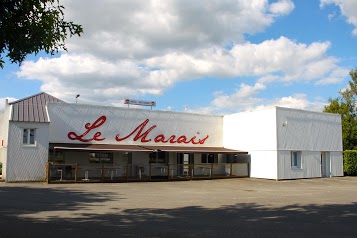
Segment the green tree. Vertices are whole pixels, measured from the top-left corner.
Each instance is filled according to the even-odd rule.
[[[357,69],[350,71],[351,80],[349,82],[349,86],[344,90],[339,90],[340,97],[333,99],[329,98],[329,105],[324,107],[324,112],[332,113],[336,113],[341,114],[342,126],[343,150],[353,150],[357,149],[357,110],[356,106],[357,92]]]
[[[80,36],[83,31],[82,26],[71,22],[64,21],[64,7],[60,5],[59,0],[0,0],[0,67],[3,68],[4,64],[3,56],[6,55],[12,63],[22,64],[28,54],[36,54],[43,51],[49,54],[53,55],[60,50],[67,50],[64,41],[70,36],[76,35]]]

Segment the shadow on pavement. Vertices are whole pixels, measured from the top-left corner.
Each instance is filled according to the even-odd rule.
[[[91,237],[325,237],[357,237],[357,203],[347,204],[321,205],[308,205],[304,206],[294,205],[272,208],[253,203],[243,203],[232,206],[224,206],[212,209],[198,206],[169,209],[120,209],[120,202],[125,199],[113,193],[105,193],[85,192],[55,188],[0,187],[0,237]],[[102,204],[105,212],[92,212],[91,207],[95,206],[100,208]],[[103,205],[109,202],[113,205]]]

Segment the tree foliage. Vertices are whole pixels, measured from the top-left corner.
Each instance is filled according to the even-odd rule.
[[[329,98],[329,105],[324,107],[324,112],[337,113],[341,115],[342,125],[343,149],[346,150],[357,150],[357,110],[356,106],[357,106],[356,102],[357,98],[357,69],[350,72],[351,79],[348,86],[345,90],[339,90],[340,97],[333,99]]]
[[[343,158],[344,166],[344,171],[346,174],[347,175],[351,175],[356,176],[357,174],[357,150],[347,150],[345,151],[344,152]]]
[[[65,21],[64,16],[64,7],[60,5],[59,0],[1,0],[0,5],[0,67],[4,68],[4,63],[3,56],[6,55],[12,63],[22,64],[28,54],[37,53],[44,51],[48,54],[52,55],[56,53],[60,50],[67,50],[64,41],[70,36],[76,35],[80,36],[83,31],[82,26],[74,23]]]

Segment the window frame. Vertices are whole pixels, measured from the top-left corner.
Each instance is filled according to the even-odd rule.
[[[89,163],[92,164],[108,164],[113,165],[114,161],[113,160],[113,153],[109,152],[99,152],[91,151],[93,152],[89,152]],[[104,162],[102,161],[106,160],[109,159],[109,162]],[[102,156],[104,155],[109,155],[107,156]],[[94,153],[94,157],[92,156]]]
[[[169,153],[164,151],[152,151],[154,152],[149,152],[149,163],[164,164],[166,164],[169,158]]]
[[[293,169],[297,170],[302,169],[302,155],[301,151],[291,151],[291,158],[290,158],[291,169]]]
[[[48,162],[56,164],[64,164],[65,162],[65,154],[63,150],[57,150],[49,148],[51,149],[49,149]]]
[[[21,141],[22,146],[35,146],[37,145],[36,134],[37,129],[35,128],[22,128],[22,143]]]
[[[217,154],[209,153],[202,153],[201,156],[201,163],[204,164],[218,163]]]

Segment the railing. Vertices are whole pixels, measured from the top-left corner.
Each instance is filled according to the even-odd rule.
[[[93,166],[74,164],[47,164],[47,179],[48,183],[55,182],[118,182],[141,181],[158,181],[181,180],[204,179],[226,178],[235,177],[249,177],[248,164],[246,163],[215,163],[193,164],[130,164],[122,166],[103,165]]]

